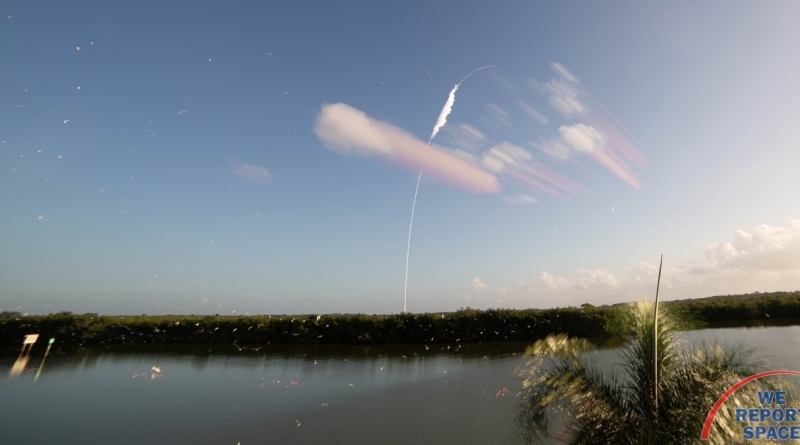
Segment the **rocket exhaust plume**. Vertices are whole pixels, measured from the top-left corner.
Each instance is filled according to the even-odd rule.
[[[448,98],[435,124],[431,135],[429,139],[428,144],[430,144],[432,140],[436,135],[442,126],[443,127],[445,125],[447,117],[450,113],[455,99],[455,94],[460,84],[456,84],[449,94]]]
[[[432,140],[446,123],[447,118],[452,110],[455,99],[455,94],[459,87],[468,77],[477,72],[487,68],[494,67],[494,65],[489,65],[477,69],[465,76],[461,81],[456,84],[450,92],[444,106],[439,115],[433,129],[426,148],[429,148]],[[422,169],[420,169],[413,199],[409,227],[407,246],[407,253],[405,275],[403,313],[406,313],[407,301],[408,275],[410,252],[411,233],[413,222],[414,213],[419,187],[421,181]]]
[[[463,82],[474,73],[487,68],[493,67],[495,65],[489,65],[477,69],[467,75],[457,84],[454,87],[450,92],[447,100],[435,124],[431,135],[428,142],[429,146],[434,137],[436,136],[440,129],[440,128],[444,126],[447,118],[451,111],[454,104],[456,91]]]

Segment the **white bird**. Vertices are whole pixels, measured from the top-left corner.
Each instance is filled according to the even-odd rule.
[[[154,366],[150,369],[153,371],[159,373],[161,372],[161,370],[160,366]]]

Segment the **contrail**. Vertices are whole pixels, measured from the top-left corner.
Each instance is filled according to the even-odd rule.
[[[489,65],[477,69],[471,72],[453,87],[449,94],[445,104],[439,115],[432,131],[432,133],[427,144],[426,149],[430,147],[432,140],[446,123],[447,118],[451,111],[454,104],[456,91],[463,82],[474,73],[487,68],[494,67],[494,65]],[[418,176],[412,206],[407,245],[407,253],[405,275],[403,314],[406,312],[407,300],[408,274],[409,266],[411,233],[415,208],[422,172],[422,167]]]

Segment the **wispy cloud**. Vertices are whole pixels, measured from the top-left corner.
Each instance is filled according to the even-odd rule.
[[[537,277],[539,283],[552,290],[577,289],[609,289],[618,287],[619,282],[613,274],[601,269],[587,270],[589,269],[581,269],[576,272],[574,276],[568,278],[555,276],[543,270]]]
[[[490,72],[488,76],[495,84],[507,92],[515,91],[515,86],[510,82],[494,72]]]
[[[460,149],[472,153],[476,153],[486,145],[486,135],[471,125],[465,123],[461,123],[456,126],[448,126],[443,128],[446,135],[445,142],[448,145],[456,149]]]
[[[549,120],[543,115],[539,112],[521,100],[517,100],[518,105],[530,118],[543,125],[548,124]]]
[[[466,286],[466,289],[471,290],[477,290],[479,291],[487,289],[487,285],[481,281],[482,280],[478,277],[477,277],[473,279],[473,280],[470,284]]]
[[[549,138],[542,138],[537,142],[531,142],[530,145],[535,148],[545,153],[556,160],[561,161],[565,161],[569,159],[571,155],[571,150],[568,144],[560,137],[551,137]]]
[[[558,135],[539,139],[530,145],[560,161],[564,161],[573,156],[589,156],[599,164],[637,190],[643,185],[629,164],[643,169],[649,163],[637,147],[639,142],[624,125],[583,86],[577,76],[562,65],[554,62],[551,66],[558,76],[544,83],[530,78],[526,83],[536,91],[548,97],[549,104],[566,118],[579,120],[581,123],[560,126]],[[521,102],[519,107],[528,112]]]
[[[532,159],[532,154],[526,150],[522,148],[507,142],[503,142],[494,146],[485,153],[481,161],[483,166],[489,170],[498,173],[502,172],[506,166],[513,167],[519,167]]]
[[[602,149],[606,143],[606,137],[602,134],[592,127],[584,124],[577,124],[570,126],[563,126],[559,127],[559,132],[564,140],[573,148],[577,151],[590,154]]]
[[[555,276],[545,271],[541,271],[537,277],[537,281],[552,290],[566,289],[570,287],[568,280],[566,278],[562,277]]]
[[[389,124],[368,116],[364,113],[343,103],[324,104],[315,126],[315,132],[323,142],[324,146],[340,153],[367,157],[375,156],[393,163],[410,171],[417,172],[421,167],[429,175],[446,185],[473,193],[499,193],[502,188],[497,177],[465,160],[451,154],[434,144],[427,149],[427,144],[404,131]]]
[[[538,190],[560,198],[567,198],[571,195],[576,196],[582,195],[586,190],[578,184],[561,174],[534,160],[533,155],[523,148],[507,142],[503,142],[494,146],[484,153],[481,159],[481,165],[488,170],[497,174],[502,173],[519,183],[530,186]]]
[[[493,103],[488,103],[485,107],[486,111],[484,119],[490,126],[497,128],[502,126],[507,127],[511,127],[511,122],[509,118],[509,113],[504,109]]]
[[[273,177],[273,176],[268,169],[256,165],[233,161],[230,161],[230,171],[234,173],[238,177],[252,184],[262,185],[270,181]]]
[[[574,83],[578,83],[579,79],[572,73],[564,67],[564,66],[557,62],[551,62],[551,67],[564,78],[569,81]]]
[[[504,202],[511,204],[534,204],[539,201],[535,198],[525,194],[520,194],[515,196],[505,196],[503,199]]]

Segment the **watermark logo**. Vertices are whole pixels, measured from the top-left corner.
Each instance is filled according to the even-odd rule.
[[[749,423],[743,427],[743,439],[748,440],[757,439],[790,440],[800,440],[800,426],[774,425],[767,426],[760,423],[771,421],[779,424],[783,422],[796,422],[799,413],[797,409],[784,407],[786,403],[786,391],[759,391],[758,396],[761,407],[737,408],[735,414],[737,422]],[[736,390],[753,381],[764,377],[776,375],[789,375],[800,376],[800,372],[783,370],[774,370],[759,373],[744,379],[734,385],[719,398],[710,411],[705,422],[701,435],[701,440],[707,440],[715,417],[724,403]],[[766,406],[779,406],[771,409]]]

